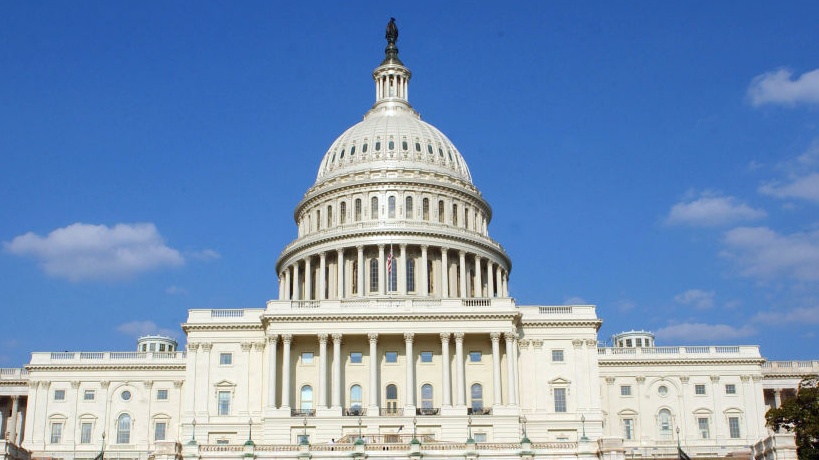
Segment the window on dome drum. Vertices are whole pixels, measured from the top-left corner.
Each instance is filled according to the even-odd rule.
[[[385,415],[398,415],[398,405],[397,386],[393,384],[386,385],[386,402]]]
[[[86,401],[94,401],[95,399],[95,390],[85,390],[83,396],[83,400]]]
[[[554,411],[557,413],[563,413],[567,412],[566,399],[566,388],[556,388],[553,390],[554,396]]]
[[[159,352],[164,352],[166,349],[166,345],[164,344],[159,344]]]
[[[432,155],[433,153],[433,148],[431,144],[428,144],[427,149],[429,154]]]
[[[563,362],[564,360],[564,351],[562,350],[552,350],[552,361],[555,362]]]
[[[393,292],[397,291],[397,270],[395,265],[395,261],[393,258],[393,265],[388,272],[388,291]]]
[[[158,389],[156,395],[156,399],[159,400],[167,400],[168,398],[168,390],[166,389]]]
[[[431,351],[422,351],[420,354],[420,362],[423,363],[432,363],[433,357],[433,352]]]
[[[427,288],[428,290],[427,292],[431,294],[434,293],[434,284],[433,267],[433,263],[430,259],[427,262],[427,274],[428,274],[427,278],[428,284]]]
[[[117,420],[117,444],[130,444],[131,424],[131,419],[130,415],[126,414],[121,414]]]
[[[406,140],[402,141],[402,150],[406,151],[407,149],[408,151],[408,144]]]
[[[388,149],[390,150],[394,150],[395,147],[394,142],[395,141],[390,140],[388,143]]]
[[[54,401],[64,401],[65,399],[65,390],[61,389],[56,389],[58,390],[54,390],[54,392],[53,397]]]
[[[412,258],[407,258],[406,265],[406,274],[407,292],[415,292],[415,260]]]
[[[90,444],[91,442],[92,423],[88,422],[84,422],[81,424],[80,443],[83,444]]]
[[[632,340],[630,339],[626,339],[626,347],[632,347]]]
[[[219,364],[222,365],[232,365],[232,353],[220,353]]]
[[[695,387],[695,394],[698,395],[705,395],[706,393],[706,388],[704,384],[696,384]]]
[[[442,200],[438,202],[438,222],[440,223],[444,223],[444,204],[443,200]]]
[[[725,387],[725,393],[731,395],[735,395],[736,393],[736,385],[734,384],[726,384]]]
[[[458,223],[458,208],[457,204],[453,204],[452,207],[452,225],[457,227]]]
[[[395,218],[396,214],[396,197],[394,196],[389,196],[388,199],[388,218]]]
[[[331,227],[333,223],[333,210],[332,206],[327,206],[327,228]]]
[[[350,156],[352,156],[354,155],[356,150],[356,146],[352,144],[350,152]]]
[[[632,393],[630,385],[622,385],[621,384],[620,389],[621,396],[631,396]]]
[[[730,438],[735,439],[740,438],[740,432],[739,417],[728,417],[729,427],[729,434]]]
[[[482,356],[482,352],[480,351],[470,351],[469,354],[469,362],[476,363],[477,363],[481,362]]]
[[[451,151],[448,149],[447,153],[448,153],[449,160],[452,162],[454,161],[453,158]]]
[[[361,352],[351,352],[350,355],[350,363],[355,364],[361,364],[363,361],[363,353]]]
[[[320,230],[321,228],[321,212],[320,210],[316,210],[316,230]]]
[[[413,217],[413,197],[409,196],[405,198],[405,210],[404,214],[406,219],[412,219]]]
[[[166,433],[167,423],[165,422],[156,422],[155,426],[154,441],[164,441],[166,437]]]
[[[642,339],[640,338],[636,338],[638,339],[635,339],[636,344],[635,342],[636,347],[642,347]]]
[[[388,363],[397,363],[398,361],[398,353],[393,351],[389,351],[385,353],[385,362]]]
[[[659,433],[662,439],[670,439],[672,434],[671,423],[671,412],[667,409],[663,409],[659,411],[657,420],[658,422]]]
[[[368,148],[368,144],[366,143],[365,142],[362,146],[362,153],[367,153]]]
[[[362,201],[360,198],[355,200],[354,219],[357,222],[361,220],[362,210]]]
[[[438,149],[439,155],[439,157],[443,158],[444,156],[442,148],[439,147]]]
[[[471,408],[473,413],[481,413],[483,409],[483,389],[481,384],[476,383],[471,386],[470,390],[471,404]]]
[[[347,211],[346,202],[341,202],[340,205],[339,216],[340,224],[342,225],[346,224],[346,213]]]
[[[231,395],[229,391],[219,391],[217,396],[218,400],[218,415],[230,415]]]
[[[698,424],[698,428],[700,435],[701,439],[709,439],[710,437],[709,422],[708,418],[698,418],[697,420]]]
[[[469,215],[470,211],[468,207],[465,207],[464,210],[464,228],[468,228],[469,226]]]
[[[429,199],[425,197],[422,201],[422,214],[423,220],[428,221],[429,219]]]
[[[379,268],[378,265],[378,259],[371,259],[370,264],[370,292],[378,292],[378,282],[379,284],[378,275]]]
[[[424,384],[421,388],[421,409],[424,410],[424,409],[429,410],[433,408],[433,386],[430,384]]]
[[[375,145],[375,149],[376,151],[380,151],[381,149],[381,143],[380,141],[376,141]]]
[[[306,385],[301,388],[300,395],[300,409],[306,413],[309,413],[313,408],[313,390],[310,385]]]
[[[359,293],[358,278],[358,269],[359,269],[357,260],[352,261],[352,273],[351,277],[352,293],[357,294]]]
[[[417,152],[421,152],[421,147],[420,143],[416,142],[415,145],[415,151]]]
[[[59,444],[62,440],[63,422],[51,422],[50,442],[53,444]]]
[[[372,197],[371,200],[371,219],[375,220],[378,219],[378,198],[376,197]]]
[[[362,401],[362,387],[358,384],[351,386],[350,391],[350,409],[356,412],[350,415],[361,415]]]

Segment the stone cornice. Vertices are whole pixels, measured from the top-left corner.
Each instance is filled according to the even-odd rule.
[[[598,359],[598,366],[603,367],[636,366],[634,365],[645,366],[680,366],[691,365],[720,364],[730,364],[734,365],[741,364],[760,365],[765,359],[759,358],[737,357],[739,358],[721,357],[711,359],[705,358],[692,358],[680,357],[678,358],[667,358],[659,360],[645,359],[633,359],[629,360],[625,359],[604,360]]]
[[[561,328],[576,327],[594,327],[598,332],[603,322],[602,320],[574,320],[570,319],[562,320],[540,320],[524,319],[520,321],[523,328],[552,328],[557,327]]]
[[[262,322],[246,323],[209,322],[207,323],[183,323],[181,326],[184,332],[195,330],[221,330],[244,331],[263,331],[264,329]]]
[[[491,320],[502,320],[515,321],[520,314],[516,312],[488,312],[484,313],[478,312],[422,313],[354,313],[346,312],[322,313],[315,311],[300,314],[283,314],[263,315],[263,322],[268,323],[306,322],[310,323],[339,322],[343,323],[367,321],[397,321],[430,322],[460,320],[478,321]]]
[[[56,364],[28,365],[26,368],[33,372],[42,371],[52,371],[69,370],[73,371],[80,370],[116,370],[120,371],[143,370],[174,370],[183,371],[187,368],[185,363],[173,364],[158,364],[154,365],[145,363],[133,364],[112,364],[108,365],[102,364],[97,364],[80,363],[76,364]]]

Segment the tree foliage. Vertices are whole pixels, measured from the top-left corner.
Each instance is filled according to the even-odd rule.
[[[766,414],[767,425],[776,432],[782,429],[795,434],[799,459],[819,459],[819,376],[810,376],[803,379],[800,383],[796,397],[783,402],[779,408],[772,408]]]

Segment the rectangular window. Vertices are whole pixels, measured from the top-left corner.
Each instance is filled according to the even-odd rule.
[[[552,361],[555,362],[563,362],[564,360],[564,351],[562,350],[552,350]]]
[[[726,384],[725,387],[725,393],[731,395],[737,394],[736,393],[736,388],[735,384]]]
[[[556,388],[553,390],[554,396],[554,404],[555,412],[560,413],[564,413],[567,411],[566,402],[566,388]]]
[[[314,353],[312,352],[305,352],[301,353],[301,358],[302,364],[313,364],[314,360]]]
[[[474,439],[476,443],[483,443],[487,442],[487,434],[485,433],[474,433]]]
[[[630,440],[634,439],[634,419],[623,419],[624,435],[624,440]]]
[[[422,351],[420,354],[420,359],[422,363],[431,363],[432,361],[433,353],[430,351]]]
[[[620,385],[620,390],[621,396],[631,396],[631,386],[629,385],[622,385],[621,387]]]
[[[627,348],[631,348],[632,346],[632,339],[626,339],[626,346]]]
[[[643,346],[641,338],[637,338],[636,340],[635,338],[636,343],[636,347],[641,347]]]
[[[94,401],[95,399],[95,390],[85,390],[83,394],[83,400],[86,401]]]
[[[217,445],[227,445],[231,442],[227,439],[218,439],[216,442]]]
[[[164,344],[160,344],[159,347],[159,351],[162,352],[166,351],[166,345]]]
[[[728,421],[729,423],[729,428],[730,438],[735,439],[740,438],[740,432],[739,417],[729,417]]]
[[[708,418],[698,418],[697,420],[698,424],[698,428],[702,439],[708,439],[710,436]]]
[[[166,429],[167,425],[166,422],[156,422],[155,427],[154,441],[164,441],[166,437]]]
[[[297,437],[298,442],[300,445],[304,445],[309,444],[309,435],[303,434],[299,434]]]
[[[232,353],[220,353],[219,364],[222,365],[232,365]]]
[[[386,363],[397,363],[398,361],[398,353],[393,351],[394,352],[389,351],[385,353],[385,359]]]
[[[50,442],[53,444],[57,444],[61,443],[62,437],[63,422],[52,422],[51,425]]]
[[[159,400],[167,400],[168,398],[168,390],[166,389],[158,389],[156,395],[156,399]]]
[[[482,352],[480,351],[470,351],[469,354],[469,361],[473,363],[476,363],[481,362],[482,356]]]
[[[90,444],[91,442],[92,423],[86,422],[81,423],[80,444]]]
[[[351,352],[350,355],[350,362],[353,364],[361,364],[363,360],[363,354],[360,352]]]
[[[698,395],[705,395],[706,393],[706,388],[704,384],[696,384],[695,387],[695,394]]]
[[[58,389],[54,391],[54,401],[64,401],[65,399],[65,390],[59,389]]]
[[[231,396],[229,391],[218,391],[218,415],[230,415]]]

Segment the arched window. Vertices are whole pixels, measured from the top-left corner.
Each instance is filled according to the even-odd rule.
[[[396,212],[396,200],[395,196],[389,196],[388,199],[388,218],[395,218]]]
[[[389,267],[388,274],[388,291],[393,292],[397,291],[397,266],[394,259],[392,263]]]
[[[667,409],[661,409],[658,414],[657,421],[658,419],[658,426],[659,432],[661,439],[671,439],[672,433],[672,421],[671,412]]]
[[[321,228],[321,212],[320,210],[316,210],[316,230],[320,230]]]
[[[403,140],[402,143],[402,150],[406,151],[407,149],[408,151],[408,144],[406,140]]]
[[[415,292],[415,259],[408,256],[406,263],[406,274],[407,292]]]
[[[375,145],[375,149],[376,151],[380,151],[381,149],[381,143],[380,141],[376,141]]]
[[[470,211],[468,207],[465,207],[464,210],[464,228],[467,229],[469,228],[469,217]]]
[[[126,414],[121,414],[117,420],[117,444],[130,444],[131,424],[131,419],[130,415]]]
[[[395,146],[393,139],[388,142],[388,149],[390,150],[394,150]]]
[[[405,218],[410,219],[414,218],[413,217],[413,199],[411,196],[407,196],[405,200]]]
[[[452,225],[457,227],[458,223],[458,208],[457,204],[453,204],[452,207]]]
[[[331,227],[333,223],[333,211],[332,206],[327,206],[327,228]]]
[[[357,222],[361,220],[362,210],[362,200],[359,198],[355,200],[355,209],[354,211],[355,215],[354,220]]]
[[[350,406],[349,415],[362,415],[362,390],[361,386],[356,384],[350,388]]]
[[[476,383],[471,386],[470,397],[471,395],[471,408],[473,414],[481,414],[483,411],[483,390],[481,384]]]
[[[379,282],[378,278],[379,274],[379,265],[378,260],[379,259],[375,258],[370,260],[370,292],[378,292],[378,286]]]
[[[398,411],[398,405],[397,386],[393,384],[389,384],[386,388],[386,401],[385,415],[397,415]]]
[[[300,407],[302,411],[308,413],[313,410],[313,390],[310,385],[306,385],[301,388],[301,398]]]
[[[372,197],[371,200],[371,219],[376,220],[374,219],[378,219],[378,198],[376,197]]]
[[[433,407],[433,386],[430,384],[424,384],[421,388],[421,405],[422,415],[424,410],[430,411]]]
[[[438,203],[438,222],[440,223],[444,223],[444,203],[441,199]]]
[[[357,260],[353,260],[352,265],[352,272],[351,276],[352,292],[354,294],[359,294],[358,277],[358,271],[359,269]]]
[[[433,261],[428,259],[427,264],[427,275],[428,285],[427,287],[428,291],[426,291],[430,294],[434,293],[434,286],[433,265]]]
[[[422,201],[422,214],[423,220],[428,221],[429,219],[429,199],[425,197]]]
[[[340,205],[340,214],[339,218],[342,225],[346,224],[346,213],[347,211],[346,202],[342,202]]]

